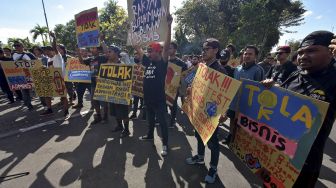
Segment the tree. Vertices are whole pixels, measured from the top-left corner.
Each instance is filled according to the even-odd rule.
[[[127,32],[128,30],[127,15],[125,11],[122,7],[117,5],[117,1],[113,0],[109,0],[104,4],[104,8],[103,8],[99,11],[100,15],[99,15],[101,31],[105,34],[106,42],[109,44],[115,44],[121,46],[125,46],[127,41]]]
[[[30,42],[29,38],[27,37],[25,38],[8,38],[7,42],[7,46],[8,46],[12,47],[15,41],[20,41],[18,42],[22,43],[25,48],[26,49],[30,49],[32,48],[34,44]]]
[[[40,26],[38,23],[34,28],[30,30],[30,33],[34,34],[33,35],[33,40],[35,43],[35,39],[36,40],[38,36],[41,36],[43,45],[45,46],[46,45],[46,41],[48,32],[48,28],[45,26]]]
[[[75,21],[76,20],[72,19],[64,25],[63,24],[59,24],[55,25],[54,31],[57,39],[57,41],[59,44],[63,44],[69,50],[73,51],[76,49],[77,43],[76,34]]]
[[[301,24],[303,20],[303,14],[305,11],[303,8],[302,2],[298,1],[284,0],[186,0],[181,8],[176,11],[177,21],[178,27],[184,28],[184,31],[189,42],[194,40],[203,41],[209,37],[214,37],[220,40],[221,44],[226,44],[230,42],[236,45],[238,50],[249,44],[253,44],[259,47],[261,52],[261,58],[270,51],[272,47],[276,44],[283,33],[292,32],[286,29],[292,26],[296,26]]]

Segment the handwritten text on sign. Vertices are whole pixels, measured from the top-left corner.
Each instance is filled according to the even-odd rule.
[[[130,42],[143,43],[147,43],[153,41],[164,41],[167,31],[167,22],[166,18],[168,14],[169,5],[170,1],[168,0],[128,0],[128,10],[129,18],[131,18],[131,25],[128,34],[128,44],[133,44]]]
[[[219,118],[228,108],[234,96],[238,90],[240,86],[240,81],[235,80],[215,70],[210,68],[203,64],[199,64],[194,80],[191,87],[191,95],[187,97],[185,102],[182,107],[183,111],[188,115],[190,121],[197,131],[203,140],[205,145],[211,137],[218,125]]]
[[[271,179],[273,180],[267,184],[273,184],[279,187],[291,187],[295,181],[304,164],[306,158],[322,124],[328,107],[327,103],[280,88],[274,87],[267,89],[259,83],[248,80],[243,80],[242,93],[239,102],[238,122],[238,127],[232,147],[234,153],[246,163],[254,173],[261,177],[265,181]],[[248,146],[244,140],[249,140]],[[260,153],[259,150],[260,147],[264,149]],[[279,166],[279,160],[284,163]]]
[[[132,95],[139,96],[139,97],[143,97],[143,82],[145,67],[143,65],[139,64],[135,65],[134,66],[133,74],[132,91]]]
[[[62,72],[61,68],[46,68],[42,67],[44,68],[36,68],[30,69],[31,74],[35,85],[35,89],[36,93],[39,97],[65,97],[67,93],[66,90],[64,81],[62,77]]]
[[[42,67],[42,62],[39,60],[34,60],[28,61],[21,60],[17,61],[6,61],[0,62],[8,82],[9,86],[11,90],[32,89],[34,86],[31,76],[31,75],[28,69],[31,68],[38,67]]]
[[[99,46],[99,25],[98,12],[97,7],[91,9],[83,11],[78,14],[75,15],[76,29],[78,47],[82,48],[83,47],[92,47]]]
[[[105,64],[100,66],[99,77],[97,80],[97,84],[96,89],[94,95],[94,99],[107,102],[112,102],[112,103],[129,105],[131,97],[132,81],[133,67],[132,65],[112,64]]]
[[[91,83],[91,74],[90,67],[86,65],[81,64],[77,58],[69,58],[67,62],[66,68],[65,81],[70,82],[78,82],[87,83]]]

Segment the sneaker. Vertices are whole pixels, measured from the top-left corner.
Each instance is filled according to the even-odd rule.
[[[72,107],[72,108],[79,109],[83,107],[83,104],[77,103],[79,104],[77,104],[73,106]]]
[[[161,153],[161,157],[162,155],[163,157],[167,155],[168,153],[168,147],[165,145],[163,145]]]
[[[94,121],[90,124],[96,124],[102,121],[102,120],[101,116],[95,116]]]
[[[44,112],[40,114],[40,116],[44,116],[53,114],[53,111],[50,109],[45,110]]]
[[[208,173],[205,178],[205,182],[211,184],[215,182],[217,175],[217,170],[211,167],[210,168],[208,172]]]
[[[118,132],[123,130],[124,129],[120,126],[115,127],[112,131],[113,132]]]
[[[132,113],[132,115],[128,118],[133,119],[137,118],[136,113]]]
[[[153,136],[150,136],[147,135],[139,137],[140,140],[145,141],[149,141],[153,140]]]
[[[187,158],[186,161],[186,163],[190,165],[199,164],[204,164],[205,162],[204,163],[204,158],[199,156],[200,155],[195,155],[195,156]]]
[[[125,128],[120,135],[120,138],[128,137],[130,134],[129,130],[125,130]]]

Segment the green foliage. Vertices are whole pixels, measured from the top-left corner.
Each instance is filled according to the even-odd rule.
[[[33,40],[35,43],[35,39],[36,40],[38,36],[41,36],[44,47],[46,44],[47,36],[48,32],[48,28],[45,26],[40,26],[38,23],[34,28],[30,30],[30,33],[34,34],[33,35]]]
[[[113,0],[109,0],[104,4],[104,8],[103,8],[99,11],[100,15],[99,15],[101,31],[105,34],[105,39],[108,45],[109,44],[113,44],[121,46],[126,46],[127,38],[127,32],[128,28],[127,19],[127,14],[125,10],[120,6],[117,5],[117,1]]]
[[[261,52],[261,58],[268,53],[277,42],[282,34],[291,31],[285,30],[289,27],[302,24],[304,9],[301,1],[279,0],[186,0],[181,8],[176,11],[177,21],[177,26],[176,30],[182,29],[184,37],[186,41],[180,43],[182,49],[186,46],[190,45],[191,41],[203,41],[207,38],[214,37],[221,41],[223,47],[230,42],[236,45],[237,49],[241,49],[248,44],[253,44],[259,47]],[[187,51],[180,51],[183,53],[187,53]]]
[[[55,25],[54,31],[56,36],[57,42],[57,43],[65,45],[65,46],[67,49],[68,50],[74,51],[76,49],[77,43],[76,34],[75,21],[76,20],[72,19],[64,25],[63,24],[59,24]]]
[[[8,38],[7,42],[7,46],[11,48],[12,48],[13,45],[15,41],[18,41],[22,43],[24,47],[24,48],[28,50],[32,48],[34,44],[30,42],[29,38],[27,37],[25,38]]]

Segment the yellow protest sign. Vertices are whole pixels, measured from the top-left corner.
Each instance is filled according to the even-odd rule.
[[[21,60],[17,61],[5,61],[1,62],[1,65],[5,74],[8,83],[11,90],[32,89],[34,86],[31,76],[31,75],[28,69],[31,68],[38,67],[42,67],[42,62],[39,60],[29,60],[31,61],[24,60]]]
[[[217,71],[209,67],[204,64],[199,64],[195,77],[192,83],[191,90],[191,94],[186,98],[185,102],[182,107],[182,109],[188,116],[190,121],[202,139],[203,143],[206,144],[211,137],[218,125],[219,119],[222,114],[227,110],[231,102],[239,88],[242,82],[236,80]]]
[[[182,68],[181,67],[177,65],[172,63],[168,63],[167,72],[165,82],[165,83],[166,103],[171,106],[173,106],[174,101],[178,91],[180,84]]]
[[[97,80],[97,83],[93,99],[106,102],[112,102],[112,103],[128,105],[130,104],[132,85],[133,67],[132,65],[118,64],[105,64],[101,65],[99,73]]]
[[[132,95],[136,96],[143,97],[143,83],[145,67],[144,66],[140,64],[135,64],[137,65],[134,65],[133,75],[132,90]]]
[[[69,58],[67,61],[66,69],[65,72],[65,76],[64,80],[67,82],[76,82],[87,83],[91,83],[91,71],[89,66],[79,63],[81,62],[77,59],[79,58]]]
[[[66,97],[67,92],[66,89],[64,81],[62,77],[62,69],[60,68],[47,68],[41,67],[43,68],[34,68],[29,70],[33,79],[35,86],[35,90],[36,94],[40,97]]]

